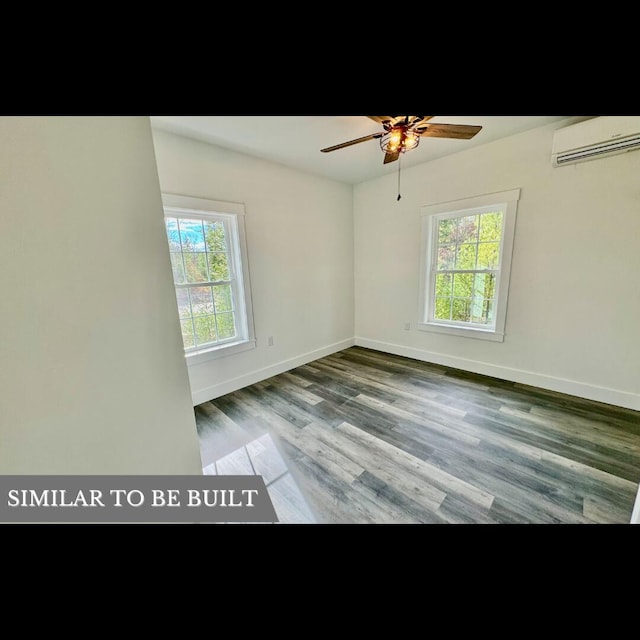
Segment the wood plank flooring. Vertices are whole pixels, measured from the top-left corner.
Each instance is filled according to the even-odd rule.
[[[195,407],[195,413],[205,466],[268,432],[277,445],[318,523],[569,523],[574,524],[629,523],[640,476],[640,412],[634,411],[358,347],[353,347]]]

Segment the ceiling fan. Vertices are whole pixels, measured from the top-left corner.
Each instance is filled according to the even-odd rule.
[[[325,153],[344,148],[370,140],[380,139],[380,147],[385,153],[383,165],[398,160],[400,154],[417,147],[422,136],[431,137],[463,139],[469,139],[475,136],[482,128],[481,126],[432,123],[427,122],[435,116],[410,116],[365,116],[382,125],[384,131],[322,149],[321,152]]]

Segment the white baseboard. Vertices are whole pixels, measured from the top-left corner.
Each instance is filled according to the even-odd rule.
[[[482,374],[510,381],[542,388],[635,410],[640,410],[640,395],[585,383],[487,363],[414,348],[355,336],[355,345],[393,354]]]
[[[640,487],[637,493],[636,499],[631,518],[630,523],[633,524],[640,524]]]
[[[640,411],[640,395],[632,393],[576,381],[488,363],[360,337],[347,339],[300,355],[205,388],[192,391],[192,398],[194,406],[250,385],[273,376],[355,345],[393,354],[473,372],[511,381]]]
[[[241,376],[201,389],[192,391],[192,400],[194,406],[221,396],[297,367],[355,345],[354,339],[350,338],[300,355],[277,363],[261,369],[255,370]]]

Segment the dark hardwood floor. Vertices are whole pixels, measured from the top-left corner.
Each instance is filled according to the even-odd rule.
[[[640,412],[617,407],[357,347],[353,347],[195,407],[195,412],[205,466],[268,432],[277,445],[318,523],[629,523],[640,476]]]

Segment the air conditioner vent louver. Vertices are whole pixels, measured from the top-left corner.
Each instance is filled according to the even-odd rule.
[[[640,148],[640,116],[602,116],[574,125],[557,130],[554,134],[552,153],[552,164],[557,167],[625,152]]]

